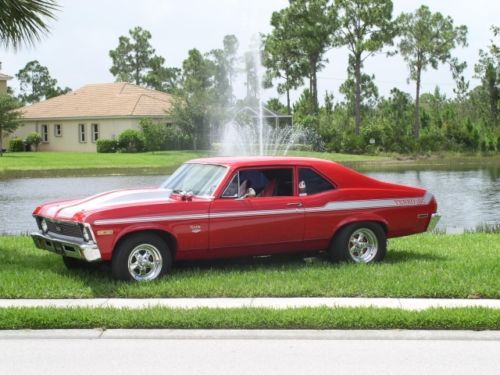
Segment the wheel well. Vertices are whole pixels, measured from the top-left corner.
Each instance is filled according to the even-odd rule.
[[[128,238],[137,234],[151,233],[156,235],[163,239],[172,253],[172,258],[175,259],[177,248],[177,242],[174,236],[167,232],[160,230],[139,230],[130,232],[121,237],[116,243],[113,249],[113,254],[115,254],[115,249],[124,241]]]
[[[387,236],[388,230],[387,226],[384,222],[375,220],[362,220],[358,221],[352,221],[344,224],[337,228],[333,234],[330,241],[330,245],[337,234],[344,228],[349,225],[356,223],[374,223],[380,225],[384,231],[384,232]]]

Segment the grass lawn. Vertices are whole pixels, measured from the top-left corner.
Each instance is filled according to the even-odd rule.
[[[10,236],[0,237],[0,298],[36,298],[145,297],[229,297],[274,296],[353,296],[376,297],[419,297],[500,298],[500,243],[498,234],[477,233],[458,235],[441,235],[425,234],[390,240],[388,253],[384,263],[369,265],[345,264],[332,264],[322,257],[308,258],[293,256],[185,263],[176,265],[169,276],[151,283],[131,283],[114,281],[106,268],[75,271],[66,270],[59,256],[36,249],[28,237]]]
[[[187,160],[207,155],[207,152],[183,151],[166,151],[168,152],[146,153],[103,153],[61,152],[37,152],[15,153],[5,153],[0,159],[0,174],[8,172],[23,171],[78,170],[85,169],[89,170],[102,169],[109,171],[111,174],[113,169],[138,168],[162,168],[166,170],[171,170]]]
[[[181,309],[151,308],[138,310],[101,308],[73,308],[69,309],[47,308],[11,308],[9,309],[0,309],[0,329],[59,329],[82,328],[135,328],[232,329],[409,329],[453,329],[496,330],[500,329],[500,310],[477,308],[430,309],[421,311],[408,311],[397,309],[355,308],[303,308],[280,310],[256,308],[224,309]]]
[[[111,173],[115,170],[132,169],[161,169],[165,171],[171,171],[185,161],[199,157],[209,156],[209,151],[163,151],[154,153],[117,153],[111,154],[68,152],[38,152],[16,153],[5,153],[0,159],[0,175],[4,173],[35,171],[55,171],[84,170]],[[294,152],[290,155],[317,157],[337,161],[372,161],[389,159],[386,157],[382,157],[362,155],[355,155],[332,153],[302,152]]]

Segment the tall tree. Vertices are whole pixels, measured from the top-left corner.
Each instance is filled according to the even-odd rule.
[[[492,39],[487,51],[481,49],[479,52],[479,60],[474,68],[476,78],[482,79],[481,80],[483,90],[487,94],[489,106],[489,121],[492,127],[498,126],[498,113],[500,109],[500,46],[496,44]],[[491,29],[495,38],[500,37],[500,27],[491,26]]]
[[[132,82],[138,85],[146,84],[147,71],[150,67],[151,60],[154,56],[155,51],[150,43],[151,36],[150,32],[139,27],[135,27],[129,31],[130,38],[125,36],[119,36],[119,44],[116,49],[108,51],[113,63],[110,72],[115,76],[118,81],[128,82]]]
[[[31,45],[40,40],[42,36],[50,30],[47,21],[55,18],[55,13],[59,8],[55,0],[0,0],[0,45],[7,47],[11,46],[15,49],[19,48],[22,44]]]
[[[306,73],[309,80],[310,104],[310,112],[317,113],[318,107],[317,73],[323,68],[326,61],[324,57],[325,53],[332,45],[338,25],[336,8],[331,5],[328,0],[289,0],[289,7],[285,9],[284,22],[290,25],[289,32],[290,30],[289,38],[294,40],[299,52],[307,62],[307,68]]]
[[[415,108],[413,132],[414,136],[418,137],[420,133],[420,96],[421,78],[422,72],[426,70],[429,65],[436,70],[439,64],[448,62],[452,59],[451,50],[460,45],[466,46],[467,42],[467,28],[463,25],[454,27],[453,19],[449,16],[445,17],[440,12],[432,13],[427,6],[422,6],[413,13],[403,13],[399,16],[397,21],[401,35],[401,38],[398,45],[399,51],[406,62],[410,71],[410,79],[416,82]]]
[[[149,71],[145,75],[144,80],[144,84],[148,87],[152,89],[169,93],[175,93],[179,86],[181,71],[179,68],[165,66],[165,59],[160,56],[154,56],[150,59],[149,66]]]
[[[359,115],[368,108],[375,106],[378,95],[378,89],[374,81],[374,75],[371,76],[365,73],[361,73],[358,78],[355,68],[354,57],[350,56],[350,62],[348,68],[348,78],[339,88],[339,92],[345,96],[351,114],[353,110],[359,112]],[[359,128],[356,127],[357,134],[359,134]]]
[[[237,72],[236,66],[238,58],[237,54],[238,52],[239,44],[238,40],[236,36],[231,34],[232,35],[226,35],[223,40],[223,51],[227,69],[227,73],[229,78],[229,84],[231,88],[234,82]]]
[[[362,89],[363,79],[361,70],[365,60],[379,50],[386,44],[391,43],[394,35],[394,23],[392,17],[393,4],[391,0],[335,0],[335,4],[338,10],[340,23],[339,36],[338,40],[340,45],[346,45],[350,53],[350,57],[349,61],[352,66],[354,75],[355,91],[354,111],[355,113],[355,132],[359,135],[361,123],[361,113]]]
[[[264,36],[264,49],[263,64],[267,69],[264,81],[266,87],[271,87],[274,80],[279,80],[277,90],[279,94],[286,94],[286,103],[287,113],[291,115],[291,110],[290,91],[296,89],[302,85],[307,67],[307,61],[299,52],[299,47],[297,39],[290,38],[290,30],[291,24],[286,21],[286,11],[282,10],[273,13],[271,20],[272,32],[268,35]]]
[[[46,99],[66,93],[71,90],[67,87],[63,89],[57,86],[57,80],[51,77],[48,68],[40,64],[36,59],[27,63],[16,75],[20,85],[20,93],[19,98],[23,103],[28,104],[35,103],[40,101]]]
[[[22,116],[22,113],[18,111],[12,111],[19,107],[19,103],[14,98],[7,94],[0,94],[0,156],[2,156],[2,151],[3,137],[13,132],[19,125],[19,120]]]
[[[258,97],[260,88],[259,89],[258,63],[256,54],[260,52],[248,51],[244,53],[245,78],[246,94],[246,100],[251,98],[255,99]]]
[[[211,103],[213,99],[212,93],[213,83],[213,64],[207,59],[196,49],[191,49],[188,53],[188,57],[183,61],[182,68],[182,87],[174,100],[173,106],[168,113],[174,123],[176,124],[185,132],[192,135],[193,147],[195,150],[206,145],[210,122]]]
[[[232,94],[230,66],[228,64],[225,53],[223,49],[214,49],[207,54],[207,59],[211,61],[213,70],[212,73],[214,76],[214,95],[216,96],[216,100],[221,106],[225,106],[232,102]]]

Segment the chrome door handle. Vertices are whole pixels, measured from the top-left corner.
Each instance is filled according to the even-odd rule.
[[[302,203],[300,202],[295,202],[293,203],[287,203],[287,206],[293,206],[302,207]]]

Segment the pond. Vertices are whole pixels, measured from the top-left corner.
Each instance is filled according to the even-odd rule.
[[[366,174],[385,181],[424,187],[434,194],[438,202],[438,209],[442,216],[439,226],[442,230],[465,229],[473,229],[480,224],[500,224],[500,165],[469,167],[461,169],[450,166],[437,169],[435,167],[414,169],[364,172]],[[166,176],[105,176],[103,177],[70,177],[5,179],[0,181],[0,233],[16,234],[29,232],[35,229],[35,223],[30,214],[39,203],[57,199],[82,197],[109,190],[132,187],[158,186],[165,180]]]

